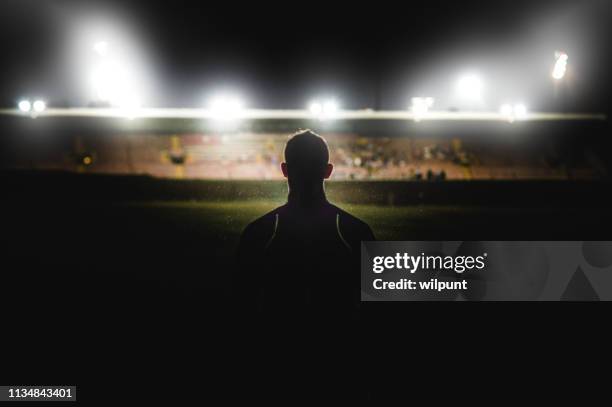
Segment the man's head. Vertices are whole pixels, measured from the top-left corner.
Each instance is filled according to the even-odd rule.
[[[281,165],[283,175],[291,181],[302,182],[308,182],[321,181],[330,177],[334,166],[329,161],[329,150],[325,139],[310,130],[305,130],[297,133],[287,142],[284,153],[285,161]]]

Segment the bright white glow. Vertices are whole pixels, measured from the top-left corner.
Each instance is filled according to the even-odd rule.
[[[112,106],[117,107],[125,111],[125,115],[130,118],[134,117],[135,113],[141,106],[141,101],[134,87],[136,80],[133,70],[129,68],[129,64],[123,59],[109,56],[109,44],[105,41],[100,41],[94,44],[94,50],[100,57],[97,62],[91,78],[97,101],[106,102]]]
[[[108,48],[109,50],[108,43],[105,41],[99,41],[94,44],[93,48],[96,53],[101,56],[106,56],[108,53]]]
[[[517,119],[523,119],[527,117],[527,107],[523,104],[516,104],[514,107],[514,117]]]
[[[457,84],[457,91],[460,97],[469,101],[480,101],[482,98],[483,85],[482,81],[478,76],[473,74],[469,74],[461,77]]]
[[[527,108],[524,104],[520,103],[515,105],[507,104],[503,104],[500,108],[500,114],[504,116],[508,121],[512,122],[516,120],[521,120],[527,118]]]
[[[72,82],[79,82],[83,90],[79,103],[87,104],[91,103],[100,107],[106,106],[119,109],[134,105],[135,94],[141,103],[151,103],[152,89],[152,66],[147,57],[147,44],[138,41],[138,34],[129,22],[122,22],[123,18],[119,15],[111,15],[95,14],[90,17],[84,16],[75,20],[69,29],[72,43],[68,57],[71,63],[68,69]]]
[[[338,103],[333,99],[328,99],[322,102],[320,101],[313,101],[309,106],[309,110],[312,115],[316,117],[320,120],[326,120],[334,117],[337,113],[339,109]]]
[[[244,109],[244,104],[242,100],[236,96],[224,95],[219,95],[212,99],[209,106],[209,110],[213,118],[217,120],[229,120],[238,118]]]
[[[122,99],[118,101],[118,106],[122,111],[123,115],[130,120],[132,120],[138,116],[139,111],[141,107],[141,102],[137,95],[133,94],[126,94]]]
[[[339,109],[338,104],[335,100],[329,100],[324,103],[323,107],[323,111],[326,116],[330,116],[336,113],[337,113],[338,109]]]
[[[513,109],[512,105],[508,104],[503,104],[500,108],[500,112],[502,115],[510,117],[513,116]]]
[[[22,100],[18,103],[18,107],[20,111],[25,113],[30,112],[30,111],[32,107],[30,101],[26,100]]]
[[[557,51],[555,54],[556,61],[552,73],[552,77],[557,80],[562,79],[565,75],[567,68],[568,56],[566,53]]]
[[[412,103],[411,110],[414,115],[414,120],[418,121],[424,117],[427,113],[429,109],[433,106],[434,102],[434,98],[430,97],[414,97],[411,99]]]
[[[107,102],[114,106],[120,106],[125,99],[134,92],[131,90],[133,82],[131,76],[126,68],[116,61],[103,61],[94,72],[92,76],[92,81],[96,96],[99,101]]]
[[[310,113],[316,116],[320,116],[322,114],[323,110],[323,106],[319,102],[315,101],[316,102],[312,102],[309,106],[309,109]]]
[[[36,100],[33,104],[33,110],[38,113],[43,112],[46,108],[46,104],[44,101],[40,100]]]

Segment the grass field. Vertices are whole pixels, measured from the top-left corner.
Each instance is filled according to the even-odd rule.
[[[500,208],[454,206],[391,206],[348,204],[338,203],[339,206],[367,222],[379,240],[414,240],[437,239],[442,240],[491,239],[537,239],[561,238],[572,233],[593,231],[590,227],[601,227],[611,220],[605,209]],[[129,203],[115,205],[115,210],[123,209],[132,213],[131,222],[146,223],[152,222],[158,224],[161,230],[173,230],[172,234],[178,238],[190,236],[205,239],[218,239],[230,245],[237,242],[240,233],[249,222],[282,204],[283,201],[254,200],[250,201],[212,202],[196,201]]]
[[[71,314],[83,308],[83,321],[102,319],[115,326],[118,320],[128,327],[140,320],[157,327],[161,317],[174,324],[177,319],[191,323],[191,318],[214,317],[223,314],[218,310],[233,297],[231,277],[240,232],[251,221],[282,203],[276,200],[196,201],[78,201],[46,196],[44,200],[18,199],[3,202],[4,219],[0,253],[7,267],[0,306],[33,315],[41,309],[58,314]],[[516,208],[446,205],[393,206],[337,203],[343,208],[368,222],[379,240],[604,240],[612,225],[612,217],[608,208]]]
[[[533,209],[529,211],[523,209],[470,207],[436,206],[390,206],[347,204],[337,204],[344,209],[367,222],[371,226],[379,240],[400,240],[417,239],[438,233],[443,233],[483,226],[483,220],[498,220],[529,216],[540,216],[551,211]],[[117,204],[116,210],[121,206],[126,210],[154,216],[161,225],[178,227],[185,232],[199,234],[203,237],[219,236],[224,235],[231,240],[236,240],[245,226],[251,221],[282,204],[282,201],[272,201],[259,200],[243,202],[204,202],[200,201],[178,202],[157,202]]]
[[[134,312],[151,307],[158,310],[147,315],[155,316],[168,309],[212,308],[231,297],[231,275],[240,234],[247,224],[283,203],[286,195],[286,184],[277,182],[206,182],[162,180],[149,177],[93,176],[57,173],[7,173],[3,179],[8,198],[2,201],[3,233],[0,239],[0,253],[8,268],[6,287],[12,287],[0,304],[27,303],[33,308],[56,303],[59,311],[72,310],[75,304],[86,303],[104,315],[110,303],[119,316],[128,308]],[[608,240],[612,224],[607,184],[490,182],[482,183],[393,183],[348,182],[329,185],[329,196],[331,201],[369,224],[378,240]],[[173,306],[187,301],[191,304]]]
[[[125,300],[164,304],[168,301],[183,301],[187,298],[204,299],[212,303],[226,299],[240,233],[248,223],[283,203],[275,200],[209,201],[76,202],[61,200],[55,203],[48,199],[44,205],[34,202],[19,202],[16,206],[5,207],[5,220],[2,245],[5,262],[18,265],[13,276],[20,283],[38,280],[40,291],[49,286],[71,287],[79,292],[95,293],[103,305],[106,294]],[[378,240],[435,240],[454,241],[477,240],[604,240],[612,224],[612,217],[606,208],[573,209],[567,208],[509,208],[474,206],[395,206],[344,204],[339,205],[370,224]],[[28,293],[19,298],[33,298],[28,285]],[[73,295],[64,293],[67,299]]]
[[[48,200],[43,203],[35,202],[19,202],[5,208],[6,220],[4,226],[5,246],[9,253],[23,253],[24,257],[35,248],[49,259],[65,260],[74,257],[96,258],[101,261],[119,256],[144,258],[148,253],[157,256],[164,255],[177,258],[181,262],[201,253],[217,258],[233,256],[241,232],[248,223],[284,202],[269,200],[215,201],[72,202]],[[591,240],[604,237],[612,224],[612,217],[606,208],[514,208],[471,206],[392,206],[337,203],[341,207],[364,220],[370,225],[378,240]]]

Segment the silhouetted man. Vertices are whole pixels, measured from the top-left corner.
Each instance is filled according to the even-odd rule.
[[[284,153],[286,161],[281,164],[282,173],[288,180],[289,191],[288,202],[256,220],[247,226],[241,237],[238,253],[238,269],[236,285],[244,301],[269,313],[322,310],[333,312],[341,310],[355,309],[359,301],[359,258],[361,241],[374,240],[374,235],[366,223],[328,202],[324,188],[324,180],[330,177],[334,166],[329,161],[329,150],[325,139],[310,131],[303,131],[296,134],[287,142]]]

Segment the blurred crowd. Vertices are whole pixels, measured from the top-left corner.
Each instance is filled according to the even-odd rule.
[[[585,162],[574,161],[569,164],[566,156],[545,146],[533,146],[529,148],[517,143],[491,144],[453,137],[365,137],[353,134],[327,134],[326,138],[330,148],[331,160],[335,167],[332,178],[336,180],[408,180],[437,182],[460,179],[560,179],[593,177],[593,172]],[[37,166],[43,168],[55,168],[88,172],[127,174],[146,174],[160,177],[204,179],[247,179],[264,180],[283,179],[279,167],[283,159],[283,149],[288,137],[284,134],[233,133],[229,134],[155,135],[118,135],[78,140],[71,146],[62,146],[44,159],[36,159]]]

